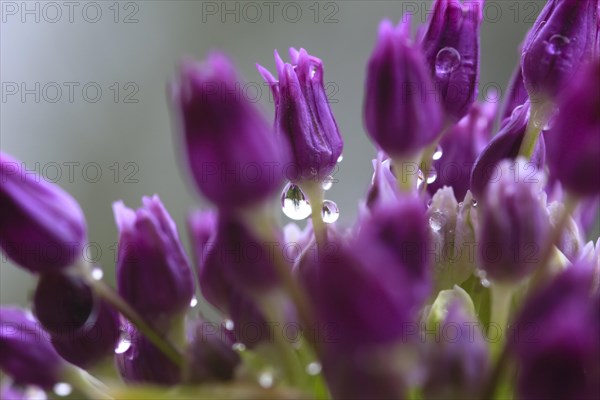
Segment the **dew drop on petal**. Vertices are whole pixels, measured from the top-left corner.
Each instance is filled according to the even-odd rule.
[[[437,172],[433,167],[431,170],[427,172],[427,176],[426,180],[427,184],[431,184],[435,182],[437,178]]]
[[[432,157],[433,160],[436,161],[441,159],[443,155],[443,148],[442,150],[441,146],[437,146],[437,147]]]
[[[339,218],[340,212],[338,207],[336,203],[330,200],[324,200],[322,210],[322,218],[324,222],[330,224],[336,222]]]
[[[53,388],[53,391],[57,396],[62,397],[69,396],[72,392],[72,386],[67,383],[62,382],[55,384]]]
[[[192,307],[192,308],[197,306],[198,302],[197,298],[195,296],[193,297],[192,298],[190,302],[190,307]]]
[[[226,319],[224,322],[224,326],[226,330],[231,331],[233,331],[235,326],[233,321],[229,319]]]
[[[102,269],[98,267],[94,267],[91,272],[91,275],[93,279],[97,280],[101,280],[103,277],[103,271]]]
[[[261,373],[258,379],[259,385],[264,388],[269,388],[273,386],[274,380],[273,374],[270,372],[266,371],[266,372]]]
[[[437,54],[435,63],[435,67],[436,75],[442,77],[447,75],[453,72],[460,66],[461,62],[461,57],[459,52],[455,48],[451,47],[443,47]]]
[[[310,363],[306,366],[306,373],[311,376],[315,376],[319,374],[321,371],[322,367],[320,363],[315,361]]]
[[[429,219],[429,224],[432,230],[437,232],[438,231],[439,231],[445,226],[446,222],[446,216],[440,211],[438,210],[433,212]]]
[[[322,183],[322,189],[326,191],[331,189],[333,185],[334,178],[332,176],[328,176]]]
[[[337,160],[337,163],[341,163],[342,162],[344,157],[342,156],[344,155],[340,155]]]
[[[481,285],[484,287],[489,288],[491,286],[491,282],[486,278],[482,278],[480,281]]]
[[[124,332],[122,332],[118,343],[116,348],[115,349],[115,354],[122,354],[128,351],[131,346],[131,341],[128,335]]]
[[[570,43],[570,39],[560,34],[556,34],[551,37],[547,43],[546,47],[546,51],[551,55],[557,56],[561,54],[564,48]]]
[[[283,213],[289,218],[293,220],[303,220],[309,217],[312,213],[312,209],[306,196],[302,191],[299,186],[289,182],[284,189],[281,197]]]

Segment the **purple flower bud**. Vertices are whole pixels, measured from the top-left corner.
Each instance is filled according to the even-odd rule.
[[[510,120],[506,122],[499,132],[482,151],[479,155],[472,170],[470,179],[471,185],[470,189],[476,199],[481,199],[490,181],[498,180],[500,172],[498,165],[501,160],[514,160],[518,155],[521,144],[524,138],[529,118],[529,102],[521,106],[517,107],[514,111]],[[545,163],[546,151],[544,135],[541,135],[536,145],[534,153],[530,161],[532,168],[542,169]]]
[[[329,104],[323,81],[324,75],[322,60],[308,54],[305,49],[289,48],[291,63],[284,63],[276,50],[275,55],[276,66],[279,82],[264,67],[257,65],[259,71],[272,90],[275,102],[275,125],[277,133],[287,138],[292,147],[293,159],[298,172],[292,181],[313,180],[323,180],[331,174],[343,149],[343,142]]]
[[[529,98],[523,79],[522,69],[520,63],[515,68],[508,85],[506,97],[503,106],[500,121],[503,121],[510,118],[515,108],[525,103]]]
[[[17,264],[35,273],[59,270],[73,264],[81,254],[86,238],[86,226],[84,214],[76,201],[58,186],[45,181],[43,177],[27,173],[20,162],[4,153],[0,153],[0,245],[7,256]]]
[[[119,231],[119,246],[116,270],[118,291],[125,300],[144,317],[156,323],[185,311],[188,307],[194,292],[194,279],[188,260],[181,243],[174,223],[158,197],[142,197],[143,207],[135,211],[128,208],[120,201],[113,204],[115,218]]]
[[[128,334],[129,346],[126,351],[117,354],[115,359],[118,370],[125,382],[130,383],[150,383],[168,386],[175,385],[181,382],[181,369],[175,364],[156,347],[143,335],[130,325],[127,329]]]
[[[483,16],[483,6],[484,0],[466,1],[462,5],[459,0],[437,0],[426,31],[421,42],[430,72],[434,79],[437,89],[441,95],[443,107],[448,119],[457,121],[466,115],[477,95],[477,87],[479,79],[479,30]]]
[[[400,194],[398,183],[394,174],[392,171],[391,160],[386,158],[384,161],[385,154],[380,151],[377,155],[377,159],[372,160],[374,171],[371,185],[368,190],[366,197],[366,205],[371,209],[375,208],[381,203],[392,202],[399,198]]]
[[[221,53],[211,53],[203,64],[188,60],[184,61],[181,66],[180,81],[172,86],[172,96],[175,109],[178,114],[180,127],[184,137],[188,159],[192,174],[200,191],[211,201],[220,207],[242,207],[252,205],[265,199],[279,188],[287,155],[285,143],[276,139],[271,127],[251,102],[243,93],[243,84],[230,60]]]
[[[120,334],[118,314],[104,302],[94,296],[92,290],[81,279],[60,274],[45,274],[40,277],[34,296],[34,307],[36,316],[46,330],[50,332],[54,347],[61,356],[70,362],[84,368],[94,364],[106,357],[113,355]]]
[[[585,68],[572,80],[572,84],[565,92],[560,101],[560,110],[553,127],[546,133],[548,144],[548,158],[551,175],[560,181],[567,190],[582,196],[591,196],[600,194],[600,140],[600,90],[595,90],[600,88],[600,60],[596,60]]]
[[[499,165],[499,178],[488,186],[480,210],[480,223],[478,235],[479,265],[486,273],[490,280],[500,282],[517,282],[534,270],[540,261],[541,252],[546,244],[549,230],[549,220],[542,194],[543,179],[531,164],[526,164],[523,158],[519,158],[516,162],[504,161]]]
[[[373,210],[370,217],[362,221],[360,231],[356,239],[355,247],[363,249],[356,255],[366,265],[372,265],[372,273],[381,273],[389,277],[392,273],[397,275],[398,282],[402,282],[405,287],[404,300],[407,304],[419,306],[429,296],[431,289],[431,280],[430,261],[427,253],[430,240],[430,233],[428,229],[428,220],[423,202],[420,198],[411,196],[403,196],[392,202],[380,205]],[[390,269],[389,274],[385,273],[385,269]]]
[[[49,336],[31,314],[19,308],[2,306],[0,310],[0,369],[12,377],[17,384],[34,385],[44,388],[50,388],[60,380],[68,365],[57,353],[50,343]]]
[[[189,340],[188,351],[185,353],[188,360],[188,366],[189,374],[187,378],[188,383],[198,384],[213,381],[228,381],[233,379],[236,367],[241,363],[240,357],[232,348],[233,343],[223,328],[218,325],[199,320],[194,322],[188,334]]]
[[[414,44],[409,36],[410,20],[408,19],[395,28],[390,21],[385,20],[380,24],[378,41],[369,62],[368,67],[364,111],[366,128],[369,134],[379,147],[392,157],[413,156],[435,140],[440,132],[442,121],[440,105],[436,98],[437,94],[423,57],[420,47]]]
[[[509,347],[519,364],[519,373],[517,379],[517,389],[518,397],[524,399],[597,399],[600,395],[600,340],[600,296],[592,292],[593,276],[593,268],[589,263],[580,262],[573,265],[554,278],[549,284],[534,294],[527,302],[519,314],[513,327],[515,334],[510,337]]]
[[[192,249],[196,266],[196,270],[200,271],[201,267],[208,252],[208,248],[214,241],[217,229],[217,213],[211,210],[203,211],[198,210],[190,214],[187,221],[188,229],[191,240]]]
[[[521,61],[525,85],[531,98],[536,101],[548,99],[554,99],[576,73],[581,65],[591,59],[598,50],[595,45],[598,32],[598,0],[549,0],[539,16],[524,43]]]
[[[486,104],[474,104],[468,114],[448,131],[441,140],[438,150],[442,154],[433,164],[437,177],[435,181],[427,186],[429,194],[433,196],[438,190],[445,186],[452,187],[457,199],[463,200],[470,187],[470,179],[472,166],[477,158],[489,141],[497,109],[493,103]]]

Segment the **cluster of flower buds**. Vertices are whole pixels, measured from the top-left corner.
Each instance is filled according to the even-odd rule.
[[[522,399],[595,399],[600,397],[600,241],[586,243],[600,203],[600,73],[598,0],[549,0],[525,41],[503,105],[476,102],[484,0],[435,0],[432,14],[412,40],[408,16],[396,26],[384,19],[366,69],[363,123],[376,148],[373,179],[358,207],[359,217],[351,229],[343,230],[334,223],[340,214],[334,202],[324,199],[344,145],[325,91],[323,61],[304,50],[290,49],[288,64],[275,51],[276,77],[258,65],[276,100],[272,125],[243,93],[239,73],[227,55],[212,51],[203,62],[183,60],[177,79],[171,84],[171,100],[182,152],[198,192],[215,207],[190,213],[187,223],[194,262],[190,262],[173,219],[157,195],[142,198],[142,206],[134,211],[119,201],[112,204],[119,236],[115,291],[103,281],[100,267],[88,265],[81,257],[87,234],[85,216],[76,201],[59,187],[22,170],[22,163],[0,152],[0,247],[9,260],[37,277],[31,312],[12,306],[0,306],[0,367],[9,377],[0,388],[2,398],[26,398],[54,390],[57,395],[73,388],[88,398],[270,398],[399,399],[496,398],[500,394]],[[311,218],[303,229],[294,223],[281,227],[271,207],[280,189],[284,214],[295,221]]]

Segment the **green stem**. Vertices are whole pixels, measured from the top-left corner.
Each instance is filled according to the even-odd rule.
[[[419,169],[419,163],[421,159],[421,152],[411,157],[401,158],[392,157],[392,163],[400,191],[404,193],[410,193],[417,189]]]
[[[500,330],[500,334],[499,341],[492,344],[493,354],[498,355],[506,336],[505,334],[508,326],[508,322],[513,291],[514,290],[511,286],[502,284],[492,283],[491,288],[491,317],[490,322],[497,324]]]
[[[529,161],[533,155],[533,154],[543,128],[552,116],[553,105],[551,102],[539,100],[530,104],[530,112],[525,135],[521,144],[519,152],[519,156],[523,156]]]
[[[87,283],[97,295],[111,305],[136,327],[139,331],[174,363],[179,366],[183,366],[183,359],[178,349],[171,343],[160,335],[149,325],[145,321],[118,293],[104,282],[96,279],[91,276],[89,265],[79,265],[78,272],[82,274]]]
[[[322,211],[324,199],[324,191],[320,185],[320,182],[310,182],[301,184],[301,188],[307,195],[312,208],[311,218],[313,226],[313,229],[318,246],[320,247],[324,246],[327,240],[327,229],[322,217]]]

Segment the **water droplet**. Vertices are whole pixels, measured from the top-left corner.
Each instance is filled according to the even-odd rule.
[[[337,160],[337,163],[341,163],[342,162],[344,157],[342,156],[344,155],[340,155]]]
[[[226,319],[224,322],[224,326],[226,330],[231,331],[233,331],[235,326],[233,321],[229,319]]]
[[[430,226],[432,230],[437,231],[435,232],[439,231],[445,226],[446,222],[446,217],[441,211],[437,210],[430,216],[429,221]]]
[[[72,392],[72,386],[67,383],[61,382],[54,385],[53,390],[56,395],[62,397],[69,396]]]
[[[449,74],[453,72],[460,66],[461,62],[461,57],[459,52],[455,48],[451,47],[442,48],[437,54],[435,65],[436,75],[440,76],[444,76]]]
[[[128,351],[132,344],[130,339],[128,335],[124,332],[122,332],[120,337],[119,342],[114,350],[115,354],[122,354]]]
[[[47,400],[48,398],[45,391],[40,388],[36,386],[27,386],[25,389],[24,394],[24,398],[28,400]]]
[[[306,196],[302,191],[299,186],[291,183],[288,183],[284,189],[282,195],[282,209],[284,214],[289,218],[295,220],[303,220],[307,218],[311,215],[312,211],[311,207]]]
[[[423,185],[424,180],[425,182],[425,177],[422,171],[420,170],[418,171],[417,182],[417,190],[420,190]]]
[[[442,150],[441,146],[437,146],[437,147],[432,157],[433,160],[436,161],[441,159],[443,155],[443,148]]]
[[[560,55],[565,47],[570,43],[570,39],[564,36],[558,34],[554,34],[549,40],[546,46],[547,52],[552,55]]]
[[[192,298],[190,302],[190,307],[192,307],[192,308],[197,306],[198,302],[197,298],[195,296],[193,297]]]
[[[482,278],[480,281],[481,285],[487,288],[489,288],[491,286],[491,282],[487,279],[486,278]]]
[[[273,374],[272,373],[267,371],[260,374],[258,381],[261,387],[265,388],[269,388],[273,386],[274,380]]]
[[[428,208],[431,207],[431,206],[433,202],[432,198],[431,200],[430,198],[427,203],[427,206]]]
[[[97,280],[101,280],[103,277],[103,271],[102,269],[98,267],[94,267],[91,272],[91,275],[93,279]]]
[[[332,176],[328,176],[322,183],[322,189],[326,191],[331,189],[333,185],[334,178]]]
[[[473,199],[471,204],[472,204],[473,207],[477,207],[478,203],[477,200]]]
[[[322,218],[324,222],[330,224],[336,222],[339,218],[340,212],[338,207],[336,203],[332,201],[328,200],[324,200],[323,204],[322,213]]]
[[[311,166],[310,171],[311,175],[316,176],[318,174],[318,170],[316,168],[312,167]]]
[[[306,367],[306,373],[309,375],[314,376],[318,375],[321,371],[322,367],[320,363],[318,362],[310,362]]]
[[[232,346],[232,349],[239,352],[242,352],[246,350],[246,346],[242,343],[238,343],[240,342],[236,343],[235,342]]]
[[[435,182],[437,178],[437,171],[433,168],[430,169],[432,170],[427,171],[427,179],[426,177],[427,184],[431,184]]]

